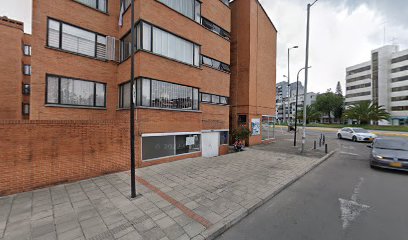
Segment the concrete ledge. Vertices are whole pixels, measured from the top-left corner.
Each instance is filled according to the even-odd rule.
[[[261,206],[273,198],[277,195],[282,191],[291,185],[311,171],[328,159],[337,151],[335,150],[330,152],[320,159],[313,165],[307,170],[294,178],[287,183],[279,187],[275,190],[267,191],[263,197],[257,202],[253,202],[249,204],[248,208],[239,210],[239,211],[233,213],[225,218],[219,222],[213,225],[199,235],[205,239],[210,240],[214,239],[222,234],[234,225],[254,211]]]

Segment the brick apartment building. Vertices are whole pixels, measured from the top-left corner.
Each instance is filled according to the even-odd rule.
[[[136,159],[138,167],[198,156],[210,157],[228,153],[229,128],[235,128],[244,114],[248,120],[247,126],[251,127],[252,119],[267,119],[275,113],[276,30],[257,0],[236,0],[230,3],[226,0],[135,0],[136,41],[135,52],[135,91]],[[13,178],[11,166],[26,161],[25,169],[39,181],[34,183],[27,180],[26,186],[7,191],[13,180],[4,186],[0,185],[0,194],[30,189],[36,187],[95,176],[105,173],[129,169],[129,154],[130,56],[130,0],[61,0],[57,3],[53,0],[33,1],[31,80],[29,97],[7,101],[14,106],[0,105],[0,118],[8,121],[0,122],[0,132],[10,136],[17,128],[23,128],[21,135],[9,137],[9,142],[0,145],[4,149],[2,157],[9,158],[9,164],[3,166]],[[22,109],[22,102],[29,102],[29,121],[14,121],[22,118],[5,110],[17,108]],[[3,91],[8,94],[16,91],[21,92],[21,85],[26,82],[21,73],[8,79],[10,86],[19,78],[20,85]],[[20,23],[20,34],[7,41],[22,48],[21,38],[25,40]],[[53,176],[45,181],[32,170],[33,166],[40,167],[46,162],[48,167],[41,170],[42,176]],[[252,136],[249,144],[260,143],[263,138],[262,134]],[[10,149],[13,144],[21,145],[18,153]],[[8,46],[0,46],[8,50],[7,56],[15,53]],[[122,12],[123,19],[122,26],[118,24]],[[83,165],[84,171],[78,171],[79,165]],[[17,63],[8,62],[16,69]],[[2,68],[1,73],[10,71]]]
[[[18,21],[13,20],[6,17],[0,17],[0,31],[1,35],[0,40],[0,120],[7,119],[28,119],[29,109],[29,102],[31,70],[31,46],[30,44],[31,36],[24,33],[23,23]]]

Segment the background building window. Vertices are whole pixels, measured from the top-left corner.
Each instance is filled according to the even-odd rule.
[[[226,72],[230,73],[230,66],[227,64],[223,63],[219,61],[203,55],[201,57],[201,62],[202,64],[215,69]]]
[[[30,93],[30,85],[28,84],[23,84],[23,90],[22,88],[23,92],[24,95],[29,95]]]
[[[29,75],[27,76],[31,75],[31,66],[29,65],[24,65],[23,68],[23,74],[25,75]]]
[[[24,103],[23,102],[22,110],[22,114],[25,115],[29,115],[30,111],[30,104]]]
[[[48,46],[79,54],[102,59],[106,59],[106,36],[100,35],[93,32],[51,19],[48,19]]]
[[[220,145],[228,145],[229,143],[229,132],[227,131],[223,131],[221,132],[220,133]]]
[[[238,125],[246,125],[247,123],[247,116],[245,115],[238,115]]]
[[[199,134],[190,134],[186,135],[178,135],[164,136],[142,137],[142,160],[150,160],[159,158],[168,157],[184,154],[199,152],[201,143]]]
[[[211,21],[205,18],[202,18],[202,24],[204,27],[220,36],[229,40],[230,40],[230,33],[219,26]]]
[[[201,93],[201,102],[216,104],[223,105],[227,105],[229,100],[228,97],[211,94],[205,93]]]
[[[90,81],[80,80],[69,78],[54,76],[47,76],[47,103],[52,104],[69,105],[76,106],[99,107],[106,107],[106,84]]]
[[[23,48],[23,54],[26,56],[31,56],[31,46],[29,45],[24,45]]]
[[[76,0],[76,1],[81,3],[90,7],[106,13],[107,11],[107,1],[109,0]]]

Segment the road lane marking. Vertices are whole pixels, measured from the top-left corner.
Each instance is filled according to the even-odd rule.
[[[358,203],[357,201],[358,195],[360,191],[361,186],[364,180],[361,176],[360,180],[353,190],[353,193],[349,201],[341,198],[339,198],[341,214],[341,218],[343,223],[342,225],[343,229],[346,229],[350,224],[353,221],[364,211],[371,207],[370,206],[363,204]]]
[[[361,155],[353,153],[345,152],[340,152],[340,154],[350,155],[355,156],[359,156]]]

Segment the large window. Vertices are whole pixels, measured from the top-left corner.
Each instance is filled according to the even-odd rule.
[[[352,86],[345,88],[348,90],[358,89],[368,87],[372,86],[371,85],[371,83],[364,83],[366,84],[361,84]]]
[[[394,92],[404,91],[408,90],[408,86],[404,86],[400,87],[396,87],[391,89],[393,93]]]
[[[226,72],[230,73],[230,67],[229,65],[219,61],[203,55],[201,57],[201,62],[202,64],[215,69]]]
[[[350,75],[352,75],[360,72],[367,71],[371,69],[371,66],[367,66],[365,67],[364,67],[353,70],[347,72],[347,76]]]
[[[199,66],[200,64],[200,46],[182,38],[142,21],[137,24],[136,31],[136,49],[141,49],[172,59],[192,65]],[[122,61],[130,56],[130,49],[131,35],[127,34],[121,41],[121,50],[122,54],[121,59]]]
[[[365,91],[367,92],[363,92],[351,94],[348,94],[347,93],[346,98],[350,98],[364,96],[370,95],[372,93],[369,91]]]
[[[31,46],[29,45],[23,45],[23,54],[26,56],[31,56]]]
[[[124,10],[128,9],[129,8],[131,4],[131,0],[121,0],[121,4],[125,5],[124,6]]]
[[[190,87],[161,81],[144,78],[135,80],[136,85],[133,92],[135,93],[134,100],[137,106],[141,106],[159,108],[170,109],[193,110],[199,110],[199,92],[197,88]],[[120,94],[119,107],[122,108],[129,108],[130,102],[130,82],[123,84],[119,87]]]
[[[398,97],[392,97],[391,100],[392,102],[403,101],[408,101],[408,96],[400,96]]]
[[[216,104],[221,105],[228,105],[229,103],[229,99],[228,97],[211,94],[205,93],[201,93],[201,102],[206,103]]]
[[[185,135],[181,135],[159,136],[151,136],[142,138],[142,160],[149,160],[161,158],[165,157],[169,157],[178,155],[192,153],[200,151],[200,134],[189,134]]]
[[[229,32],[220,27],[216,24],[205,18],[202,18],[202,24],[204,27],[226,39],[230,40],[231,37]]]
[[[106,37],[102,35],[89,31],[52,19],[48,19],[48,38],[47,42],[48,46],[75,53],[101,59],[106,59]]]
[[[346,80],[347,83],[350,83],[366,79],[370,79],[371,77],[371,73],[370,75],[366,75],[358,77],[352,78]]]
[[[47,86],[46,103],[49,104],[70,105],[75,106],[98,107],[106,107],[106,84],[92,81],[88,81],[75,79],[51,75],[47,75]]]
[[[408,111],[408,106],[395,106],[397,107],[392,107],[392,109],[390,110],[395,111]]]
[[[31,74],[31,66],[29,65],[23,65],[23,74],[26,75],[30,76]]]
[[[404,71],[408,70],[408,65],[406,66],[399,67],[392,69],[392,73],[401,72],[399,71]]]
[[[199,23],[200,23],[201,19],[201,4],[199,1],[195,0],[159,0],[159,1],[178,12],[191,19]]]
[[[408,60],[408,55],[406,55],[392,59],[391,63],[392,61],[392,63],[396,63]]]
[[[90,7],[106,13],[107,11],[107,1],[109,0],[74,0]]]

